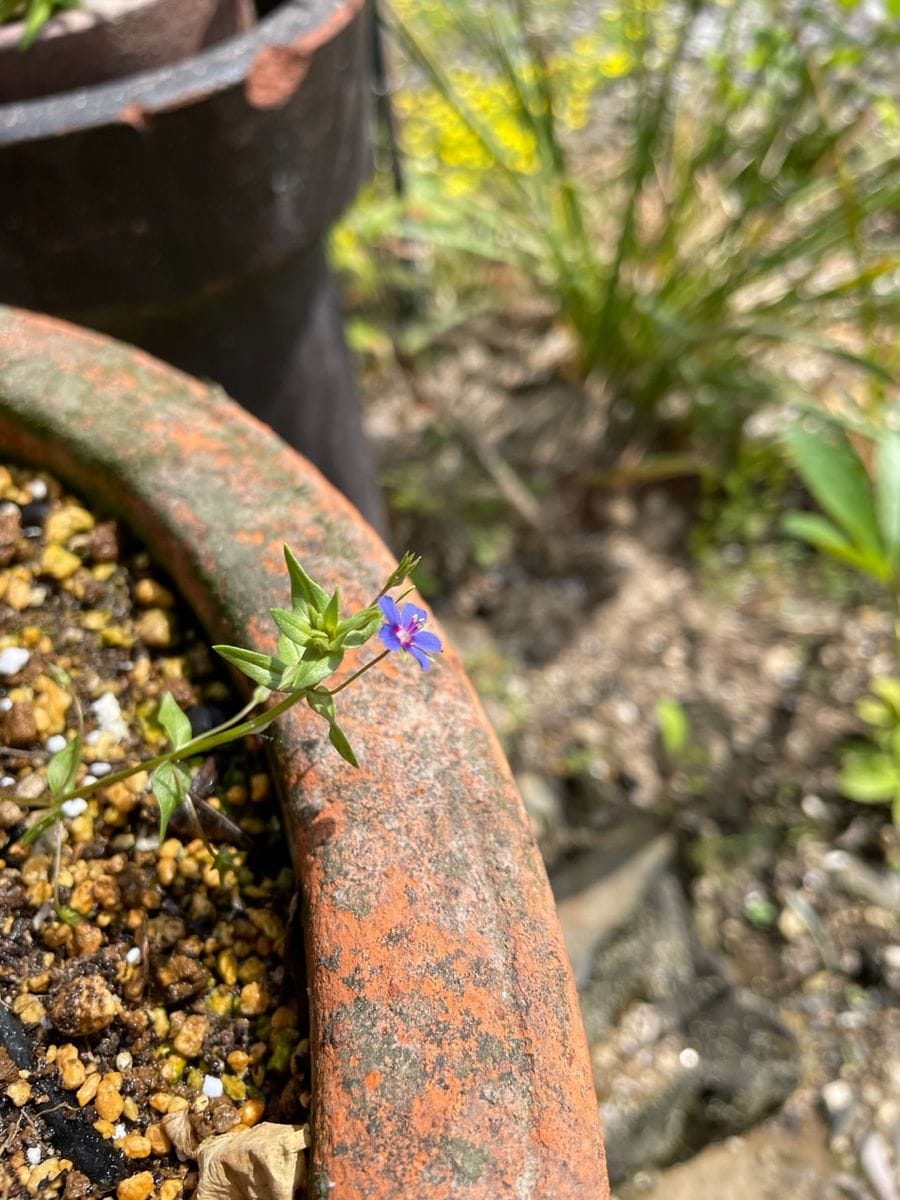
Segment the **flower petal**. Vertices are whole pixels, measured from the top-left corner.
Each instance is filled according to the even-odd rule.
[[[438,653],[442,651],[442,644],[438,636],[428,631],[419,630],[413,636],[411,645],[423,651],[431,653]]]
[[[378,598],[378,604],[387,621],[394,626],[402,624],[401,615],[394,600],[389,596],[383,596]]]
[[[385,624],[379,631],[379,636],[388,650],[394,651],[401,650],[404,648],[401,644],[392,626]]]
[[[401,611],[401,622],[404,626],[409,627],[414,623],[417,625],[423,625],[427,620],[427,613],[422,609],[412,603],[406,603]]]
[[[425,671],[430,670],[432,665],[426,654],[420,650],[413,644],[406,648],[408,651],[416,660]]]

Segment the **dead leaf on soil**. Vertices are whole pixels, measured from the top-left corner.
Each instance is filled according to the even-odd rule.
[[[198,1160],[199,1180],[194,1200],[293,1200],[296,1190],[306,1183],[306,1161],[303,1151],[309,1146],[309,1129],[307,1125],[295,1126],[264,1122],[252,1128],[206,1138],[197,1146],[191,1134],[187,1112],[169,1114],[162,1120],[167,1133],[181,1153]]]

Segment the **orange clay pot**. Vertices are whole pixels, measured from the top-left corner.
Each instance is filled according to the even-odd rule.
[[[348,694],[340,716],[362,765],[354,771],[329,747],[322,722],[298,706],[278,721],[272,743],[286,826],[302,893],[314,1070],[311,1196],[319,1200],[605,1200],[608,1192],[599,1117],[577,999],[546,875],[510,771],[456,654],[448,647],[436,670],[423,674],[407,656],[391,656]],[[0,308],[0,453],[45,467],[124,519],[164,564],[211,636],[270,652],[275,646],[268,608],[284,604],[288,586],[281,545],[286,542],[325,585],[339,584],[347,606],[362,606],[382,584],[395,560],[376,534],[312,466],[222,394],[118,342],[48,319]]]

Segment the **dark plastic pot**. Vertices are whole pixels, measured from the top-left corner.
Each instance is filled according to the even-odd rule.
[[[294,708],[274,726],[274,764],[302,895],[314,1073],[311,1196],[323,1200],[606,1200],[608,1193],[598,1111],[577,997],[546,875],[506,762],[456,656],[450,648],[429,674],[393,657],[348,695],[341,717],[363,766],[355,772],[329,746],[317,719]],[[0,446],[4,452],[47,467],[124,518],[164,562],[212,637],[273,650],[268,608],[284,602],[287,585],[281,543],[288,541],[316,576],[339,585],[349,605],[365,604],[392,567],[391,554],[358,514],[308,463],[216,391],[120,344],[48,319],[0,309]]]
[[[323,239],[369,170],[371,27],[363,0],[285,0],[251,29],[173,65],[45,98],[0,105],[0,301],[59,314],[131,341],[195,374],[213,379],[310,457],[377,524],[384,517],[362,431],[359,406],[333,284],[324,258]]]

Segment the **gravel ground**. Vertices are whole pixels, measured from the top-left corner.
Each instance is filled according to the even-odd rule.
[[[14,799],[36,799],[44,792],[47,760],[77,729],[77,705],[84,711],[86,772],[97,778],[159,750],[166,740],[155,713],[166,690],[188,711],[195,733],[211,727],[240,707],[187,616],[147,557],[114,523],[97,517],[46,475],[0,466],[0,788],[15,795],[0,802],[0,1112],[4,1136],[0,1184],[3,1197],[116,1195],[119,1200],[176,1200],[198,1189],[197,1143],[219,1135],[254,1137],[258,1146],[289,1132],[295,1148],[305,1145],[308,1096],[306,1016],[293,999],[304,991],[285,969],[293,880],[283,847],[261,744],[241,745],[217,759],[206,825],[214,842],[222,838],[215,812],[225,814],[241,831],[228,868],[218,870],[199,831],[179,826],[158,846],[156,808],[145,773],[98,791],[66,825],[58,872],[59,900],[70,912],[61,920],[53,901],[54,837],[50,831],[27,848],[18,840],[37,814]],[[296,1181],[304,1177],[303,1153],[298,1154]],[[277,1194],[271,1181],[259,1194]]]
[[[897,1200],[900,1124],[900,839],[885,807],[862,807],[839,796],[836,770],[842,745],[866,731],[854,709],[873,675],[897,673],[891,624],[878,595],[779,538],[776,523],[749,543],[715,541],[700,561],[687,550],[700,499],[696,479],[598,486],[597,473],[640,461],[608,462],[603,393],[581,394],[561,373],[567,347],[538,305],[526,310],[512,303],[507,314],[467,321],[414,361],[375,363],[366,380],[369,431],[379,454],[391,504],[395,546],[423,553],[429,574],[421,580],[464,658],[516,772],[552,875],[564,877],[572,864],[611,858],[618,834],[646,827],[668,847],[667,885],[688,914],[685,953],[713,963],[722,986],[760,1006],[791,1040],[796,1083],[757,1137],[732,1142],[734,1200],[757,1200],[763,1178],[767,1197],[853,1196]],[[597,875],[579,897],[572,947],[585,946],[609,974],[591,990],[589,954],[581,962],[588,1027],[602,1027],[591,1006],[597,995],[622,994],[593,1046],[600,1101],[617,1109],[626,1094],[640,1110],[625,1135],[639,1138],[645,1165],[621,1195],[669,1195],[665,1164],[698,1151],[698,1137],[742,1133],[772,1107],[759,1098],[767,1054],[756,1055],[752,1116],[733,1112],[731,1129],[711,1111],[747,1066],[736,1062],[733,1083],[717,1079],[715,1096],[692,1093],[681,1143],[667,1135],[658,1076],[668,1088],[696,1067],[696,1050],[684,1038],[700,988],[696,978],[663,997],[646,976],[622,983],[622,931],[609,956],[609,906],[633,891],[643,924],[633,960],[664,965],[672,956],[672,928],[641,891],[639,855],[613,863],[623,877]],[[673,760],[661,744],[655,710],[661,699],[677,700],[690,722],[686,752]],[[723,1197],[708,1181],[722,1170],[702,1154],[670,1181],[675,1194]],[[802,1183],[785,1146],[804,1145]],[[751,498],[748,519],[757,525],[767,497]]]

